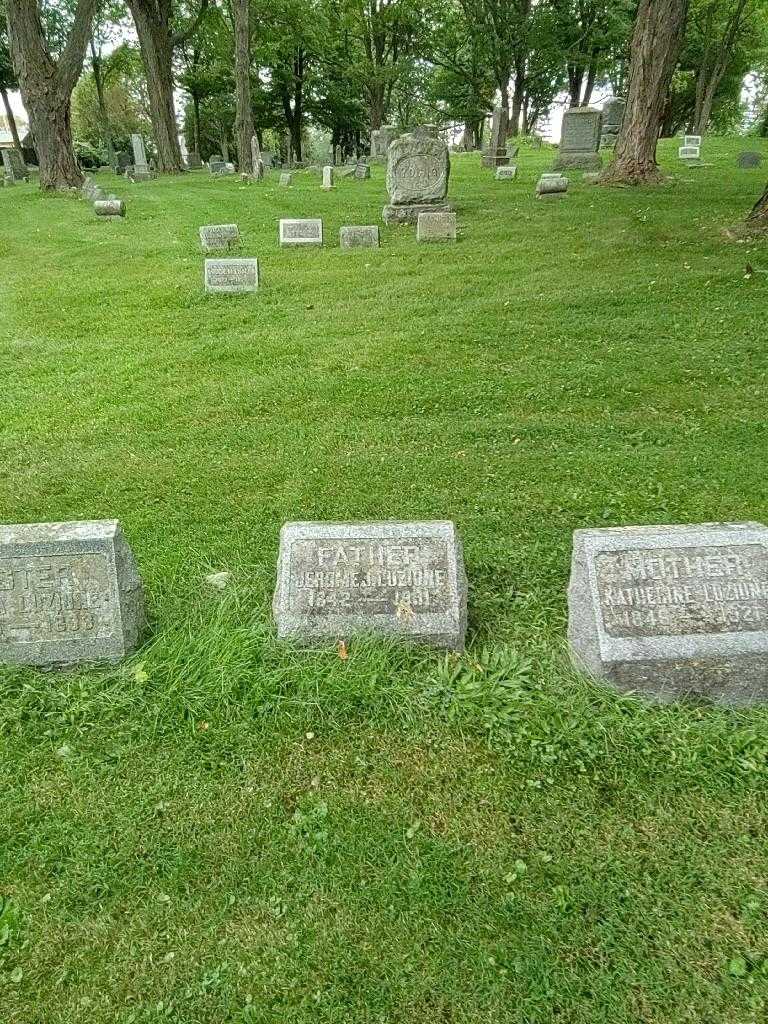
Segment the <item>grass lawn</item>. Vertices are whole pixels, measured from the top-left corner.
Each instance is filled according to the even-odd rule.
[[[135,185],[98,175],[128,202],[125,223],[99,222],[78,198],[42,197],[32,185],[0,190],[0,522],[120,518],[145,581],[153,632],[138,655],[115,668],[59,674],[0,669],[0,1015],[1,1024],[690,1024],[764,1024],[768,1010],[768,713],[653,706],[619,696],[574,674],[563,652],[571,536],[574,527],[768,518],[767,275],[744,276],[745,262],[768,271],[768,246],[725,242],[720,229],[741,219],[764,185],[765,171],[735,168],[744,140],[705,141],[706,168],[682,168],[670,141],[660,151],[672,179],[659,189],[609,190],[582,185],[576,172],[565,200],[535,201],[534,182],[553,154],[523,150],[517,182],[495,182],[476,155],[455,158],[450,193],[460,212],[456,245],[417,246],[412,229],[383,229],[380,251],[340,252],[339,226],[380,222],[384,172],[322,192],[319,175],[297,174],[291,190],[196,174]],[[469,652],[457,662],[390,644],[353,644],[346,662],[333,651],[298,653],[275,642],[270,614],[279,528],[286,519],[455,519],[463,537],[470,587]],[[197,227],[237,221],[244,254],[260,257],[263,288],[255,296],[205,296]],[[326,249],[278,250],[278,217],[323,216]],[[207,592],[202,577],[215,569],[232,571],[236,583],[222,595]]]

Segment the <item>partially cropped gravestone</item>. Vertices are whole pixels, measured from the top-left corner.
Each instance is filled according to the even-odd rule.
[[[572,168],[590,171],[597,171],[601,169],[602,161],[598,151],[600,145],[602,116],[600,111],[589,107],[568,109],[563,116],[559,153],[552,170],[560,170]]]
[[[230,294],[249,293],[257,291],[259,284],[259,272],[257,258],[229,258],[227,259],[205,259],[204,280],[205,292],[213,294]]]
[[[453,522],[285,523],[281,532],[276,591],[273,606],[279,637],[306,644],[324,640],[341,640],[357,634],[374,633],[391,635],[430,645],[457,650],[463,649],[466,629],[466,606],[467,588],[461,544]]]
[[[455,212],[421,212],[418,217],[416,238],[418,242],[456,241],[457,233],[457,220]]]
[[[379,228],[375,225],[355,225],[353,226],[342,226],[340,229],[340,249],[366,248],[379,248]]]
[[[120,220],[124,218],[126,213],[125,204],[122,200],[111,198],[98,199],[94,203],[94,211],[97,217],[108,220]]]
[[[723,703],[744,705],[768,699],[768,528],[758,522],[579,530],[575,532],[569,599],[569,644],[575,664],[623,691],[636,691],[664,701],[688,695]]]
[[[421,212],[451,212],[452,207],[445,201],[450,173],[450,162],[448,148],[442,141],[421,135],[405,134],[389,145],[386,182],[390,201],[383,211],[383,218],[386,224],[416,223]]]
[[[202,252],[209,252],[228,249],[240,243],[240,236],[238,224],[221,224],[219,225],[204,225],[199,228],[199,234]]]
[[[145,626],[143,591],[133,556],[117,521],[86,521],[78,522],[0,526],[0,662],[23,665],[60,666],[121,659],[137,646]]]
[[[311,219],[281,219],[279,223],[279,242],[281,246],[323,246],[323,226],[321,218]]]

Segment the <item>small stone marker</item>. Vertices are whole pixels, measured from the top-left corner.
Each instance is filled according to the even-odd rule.
[[[189,170],[196,170],[202,168],[202,162],[199,153],[194,151],[190,151],[187,156],[186,165]]]
[[[685,161],[700,160],[700,147],[695,145],[685,145],[678,148],[678,158]]]
[[[354,167],[354,177],[358,180],[369,180],[371,176],[371,170],[369,164],[362,162],[358,162]]]
[[[455,212],[421,212],[418,216],[416,238],[418,242],[449,241],[455,241],[457,234],[457,220]]]
[[[280,219],[279,224],[279,242],[281,246],[323,246],[323,224],[320,218],[315,219]]]
[[[695,146],[700,147],[702,142],[702,135],[685,135],[683,141],[683,146]]]
[[[151,180],[152,174],[147,159],[143,139],[140,134],[131,134],[131,140],[134,158],[132,180],[137,181],[146,181]]]
[[[390,201],[383,211],[383,218],[386,224],[416,223],[421,212],[451,212],[452,208],[445,200],[450,173],[450,160],[447,146],[442,141],[421,135],[405,134],[391,143],[387,152],[387,168],[386,183]]]
[[[322,188],[325,190],[330,190],[334,188],[334,183],[333,179],[334,173],[334,168],[330,165],[325,165],[322,170]]]
[[[582,175],[582,183],[585,184],[592,185],[597,184],[600,178],[600,172],[587,172]]]
[[[453,522],[304,523],[286,523],[281,530],[277,580],[273,606],[279,637],[306,644],[322,640],[341,640],[360,633],[390,634],[422,643],[457,650],[463,649],[466,629],[466,606],[467,588],[461,544]]]
[[[340,249],[367,248],[378,248],[380,243],[379,238],[379,227],[375,225],[356,226],[342,226],[340,229]]]
[[[113,220],[124,218],[126,213],[125,204],[121,199],[106,199],[96,200],[93,205],[96,216],[100,218]]]
[[[279,185],[283,187],[290,187],[292,184],[292,174],[289,172],[281,172],[279,180]]]
[[[259,285],[259,272],[257,258],[229,258],[227,259],[205,259],[204,277],[205,291],[209,293],[219,293],[230,294],[255,292]]]
[[[219,225],[204,225],[199,228],[200,243],[202,251],[207,252],[228,249],[240,243],[240,236],[237,224],[223,224]]]
[[[751,151],[746,151],[739,154],[737,161],[738,167],[742,169],[750,169],[760,167],[762,163],[762,153]]]
[[[730,704],[748,704],[768,699],[768,528],[758,522],[577,530],[575,534],[569,598],[569,642],[574,662],[593,674],[605,678],[620,690],[635,690],[665,701],[688,694]]]
[[[563,116],[559,154],[553,166],[554,171],[572,168],[598,172],[602,166],[602,160],[598,152],[600,144],[602,116],[600,111],[589,107],[567,109]]]
[[[224,161],[211,158],[208,164],[211,175],[217,175],[224,169],[225,165]]]
[[[563,196],[567,191],[569,182],[568,178],[558,173],[548,173],[542,175],[537,184],[536,189],[536,194],[538,198],[542,198],[552,196]]]
[[[499,181],[504,180],[515,180],[517,173],[517,165],[511,165],[507,166],[501,166],[497,167],[495,175],[495,180]]]
[[[121,659],[136,647],[145,627],[143,592],[133,555],[117,521],[85,521],[79,522],[0,526],[0,662],[23,665],[53,666]]]

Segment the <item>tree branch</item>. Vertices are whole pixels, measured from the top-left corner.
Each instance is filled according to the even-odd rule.
[[[67,42],[56,66],[56,76],[58,83],[58,87],[71,93],[81,73],[87,44],[90,36],[92,22],[99,0],[78,0],[73,23]]]
[[[196,32],[208,7],[209,0],[201,0],[199,9],[191,24],[184,30],[173,34],[171,38],[171,44],[173,48],[183,44]]]

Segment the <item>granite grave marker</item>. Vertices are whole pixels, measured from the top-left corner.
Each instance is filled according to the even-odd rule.
[[[199,228],[200,243],[202,251],[207,252],[229,249],[240,242],[239,228],[237,224],[221,224],[217,225],[204,225]]]
[[[442,141],[422,136],[406,134],[392,142],[388,150],[386,183],[390,201],[383,211],[383,218],[386,224],[416,223],[421,212],[451,212],[452,208],[445,200],[450,173],[450,160],[447,146]]]
[[[234,294],[255,292],[259,285],[259,272],[257,258],[228,258],[224,259],[205,259],[204,277],[205,291],[209,293]]]
[[[323,242],[323,224],[321,218],[311,219],[280,219],[279,224],[279,242],[281,246],[321,246]]]
[[[378,248],[380,243],[379,240],[379,228],[375,225],[356,225],[352,226],[342,226],[340,229],[340,249],[366,248]]]
[[[592,171],[600,170],[602,162],[599,152],[602,116],[600,111],[589,107],[568,109],[563,116],[560,147],[558,156],[553,166],[553,171],[571,168]]]

